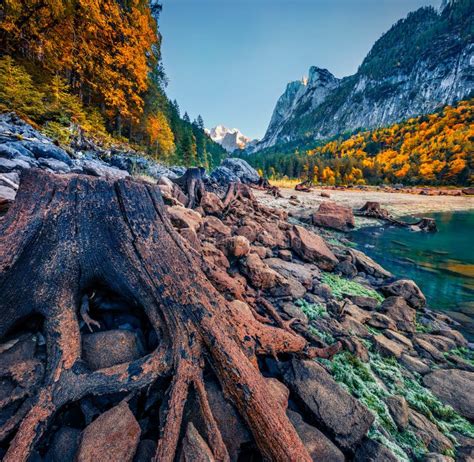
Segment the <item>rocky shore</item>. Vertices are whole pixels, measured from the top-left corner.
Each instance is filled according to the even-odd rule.
[[[230,160],[206,180],[207,189],[194,209],[186,208],[171,178],[176,178],[183,170],[167,169],[166,175],[158,172],[159,164],[147,163],[146,174],[155,178],[166,206],[166,215],[184,247],[199,258],[202,271],[243,323],[237,328],[247,333],[242,340],[255,357],[254,369],[265,378],[268,394],[280,404],[313,461],[380,461],[417,460],[431,462],[470,461],[474,460],[474,359],[473,348],[456,329],[454,320],[427,307],[426,298],[414,282],[391,274],[363,253],[346,245],[345,239],[329,230],[351,228],[355,223],[351,208],[333,192],[337,205],[320,209],[302,192],[294,198],[275,199],[242,183],[254,183],[256,173],[243,162]],[[96,460],[106,453],[109,460],[150,462],[155,454],[165,395],[154,384],[141,394],[86,395],[58,411],[48,431],[37,441],[31,461]],[[12,135],[12,121],[0,136],[0,202],[3,213],[13,206],[22,170],[38,167],[60,175],[75,173],[104,177],[111,181],[131,174],[140,162],[119,154],[67,153],[17,121]],[[82,366],[93,372],[137,360],[157,345],[158,337],[144,315],[103,288],[90,295],[91,319],[86,311],[80,322]],[[8,451],[10,432],[5,429],[43,377],[47,362],[44,325],[32,319],[1,339],[0,435],[2,456]],[[221,460],[261,460],[261,444],[229,396],[212,374],[203,375],[211,412],[229,456]],[[184,411],[184,423],[176,460],[219,460],[198,410],[198,397],[192,394]],[[263,348],[269,340],[262,332],[255,333],[248,327],[257,322],[272,328],[272,342],[282,330],[288,337],[272,352]],[[218,191],[230,181],[240,185],[231,199]],[[296,211],[313,216],[312,224],[302,220]]]

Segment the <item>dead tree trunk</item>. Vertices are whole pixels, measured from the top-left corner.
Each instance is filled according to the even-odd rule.
[[[209,445],[216,460],[229,460],[228,454],[207,401],[202,372],[206,365],[213,369],[226,395],[235,405],[247,423],[264,458],[275,461],[311,461],[310,456],[287,417],[284,408],[272,394],[257,366],[256,355],[276,355],[282,352],[299,352],[306,348],[306,342],[290,330],[258,322],[249,309],[232,306],[214,289],[201,270],[198,258],[174,231],[166,216],[158,188],[154,185],[128,180],[113,181],[80,175],[55,176],[36,169],[24,173],[16,201],[0,222],[0,337],[4,338],[14,324],[35,312],[44,316],[48,358],[44,377],[15,413],[0,429],[0,440],[14,435],[3,461],[10,462],[26,461],[58,409],[87,395],[97,395],[144,389],[161,377],[171,377],[157,448],[156,461],[173,461],[179,441],[184,407],[190,388],[196,390],[209,433]],[[132,362],[90,372],[83,366],[78,315],[83,297],[97,280],[144,311],[161,342],[154,352]]]
[[[410,228],[416,228],[428,232],[436,232],[437,228],[435,220],[431,218],[424,218],[412,223],[403,221],[393,218],[387,210],[382,208],[379,202],[368,201],[362,208],[355,212],[356,215],[366,217],[373,218],[385,221],[395,226]]]

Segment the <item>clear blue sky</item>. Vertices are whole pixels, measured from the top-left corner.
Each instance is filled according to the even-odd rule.
[[[265,132],[275,104],[288,82],[305,76],[311,65],[326,68],[338,77],[353,74],[377,38],[395,22],[411,11],[425,5],[439,6],[441,0],[182,0],[163,0],[163,9],[160,20],[160,29],[163,36],[162,51],[164,67],[169,80],[167,91],[169,98],[178,99],[182,112],[187,111],[192,119],[201,113],[208,128],[220,124],[238,128],[247,136],[261,138]]]

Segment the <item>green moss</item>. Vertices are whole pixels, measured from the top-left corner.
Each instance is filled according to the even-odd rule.
[[[345,389],[364,404],[372,411],[376,419],[368,436],[387,446],[400,460],[409,460],[407,453],[417,460],[422,458],[427,449],[421,440],[410,430],[399,432],[391,416],[385,403],[387,397],[395,395],[403,396],[407,401],[410,407],[425,416],[436,425],[442,433],[446,435],[457,445],[453,432],[458,432],[469,437],[474,437],[474,426],[450,407],[445,405],[426,388],[422,384],[419,376],[408,374],[395,358],[386,358],[373,351],[369,351],[370,363],[363,363],[355,356],[347,352],[340,353],[331,360],[321,360],[332,373],[336,381],[342,385]]]
[[[323,272],[321,276],[321,280],[330,287],[334,296],[341,299],[346,295],[364,296],[373,298],[381,302],[384,300],[383,296],[374,290],[366,287],[356,282],[345,279],[335,274]]]
[[[317,303],[312,304],[303,299],[299,299],[294,303],[299,307],[300,307],[303,312],[308,318],[311,321],[323,317],[327,317],[328,315],[326,307],[321,304]]]
[[[423,333],[431,333],[433,329],[432,328],[431,326],[423,324],[418,321],[418,319],[416,319],[415,322],[415,328],[416,332]]]
[[[457,442],[451,432],[458,432],[470,437],[474,437],[474,426],[460,415],[450,406],[445,405],[428,389],[423,386],[419,377],[408,377],[403,374],[403,369],[394,358],[385,358],[376,353],[370,353],[372,367],[391,392],[405,397],[410,407],[421,413],[438,426],[438,428],[455,442]]]
[[[406,461],[410,460],[407,454],[407,450],[411,450],[414,446],[422,448],[422,443],[412,433],[412,441],[408,445],[406,441],[406,434],[403,439],[394,422],[384,401],[387,397],[391,395],[387,389],[377,378],[372,370],[370,365],[363,362],[353,355],[347,352],[343,352],[336,355],[331,361],[325,360],[319,360],[325,363],[332,373],[336,381],[342,385],[345,389],[364,404],[375,415],[375,420],[374,424],[370,430],[368,436],[378,441],[386,446],[401,460]],[[384,435],[390,435],[390,438]],[[416,444],[412,444],[415,440]]]
[[[373,335],[378,335],[383,332],[381,331],[383,330],[367,325],[365,325],[366,329]]]
[[[474,351],[471,350],[465,347],[459,347],[444,353],[444,356],[449,359],[450,356],[457,356],[467,363],[471,365],[472,366],[474,366]]]
[[[311,333],[312,334],[319,337],[322,341],[328,345],[332,345],[335,341],[334,337],[329,333],[322,330],[312,325],[311,324],[308,328],[308,329]]]

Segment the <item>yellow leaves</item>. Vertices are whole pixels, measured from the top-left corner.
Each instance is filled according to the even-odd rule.
[[[367,132],[359,133],[346,140],[332,141],[309,152],[311,156],[323,154],[325,160],[329,155],[332,163],[340,158],[352,159],[364,175],[381,175],[386,182],[405,180],[412,180],[424,182],[444,182],[469,181],[469,164],[474,165],[474,99],[459,102],[456,106],[446,106],[442,112],[416,118],[412,118],[405,122]],[[322,173],[323,181],[328,182],[330,178],[338,178],[338,171],[331,170],[331,174],[325,167]],[[348,182],[356,180],[355,170],[344,174],[342,180]]]
[[[466,167],[468,163],[463,159],[457,158],[448,163],[448,175],[451,177],[455,176],[462,172]]]
[[[150,141],[150,145],[155,146],[155,154],[162,159],[170,158],[168,157],[175,151],[174,136],[172,131],[165,116],[161,111],[155,115],[149,116],[147,122],[147,131]]]
[[[332,169],[328,166],[326,167],[325,167],[321,175],[321,180],[322,182],[327,184],[334,185],[335,183],[335,175]]]
[[[1,48],[24,56],[53,73],[59,72],[74,75],[74,84],[82,89],[87,88],[91,98],[104,103],[110,113],[137,121],[143,109],[142,94],[146,91],[149,70],[157,63],[151,47],[159,45],[156,24],[146,0],[131,0],[124,2],[113,0],[6,0],[0,31],[8,32],[0,34]]]

